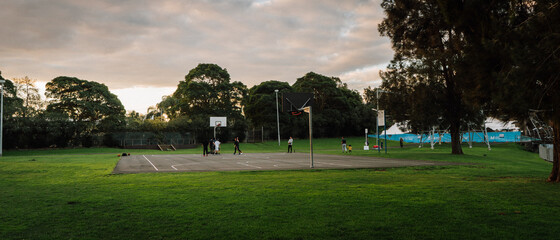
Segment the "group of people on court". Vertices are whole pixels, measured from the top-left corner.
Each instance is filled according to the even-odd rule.
[[[217,139],[212,138],[208,141],[204,140],[202,143],[203,147],[203,157],[205,157],[211,154],[219,155],[220,154],[220,150],[221,142]],[[239,139],[237,136],[234,140],[234,146],[235,150],[234,151],[234,156],[237,152],[239,155],[243,154],[239,147]],[[209,149],[208,149],[210,146],[210,152]]]
[[[217,139],[212,138],[209,140],[204,140],[202,141],[203,149],[203,157],[205,157],[209,155],[210,154],[220,154],[220,150],[221,142]],[[208,147],[210,147],[210,152],[208,148]]]
[[[220,148],[221,142],[217,139],[212,138],[210,141],[204,141],[202,142],[203,146],[203,156],[208,156],[209,153],[212,154],[220,154]],[[347,145],[347,140],[343,137],[341,138],[342,152],[345,153],[352,153],[352,145]],[[238,137],[237,137],[235,138],[234,139],[234,155],[238,153],[240,155],[244,153],[240,150],[240,142]],[[293,144],[294,140],[291,136],[288,141],[288,153],[292,153],[293,151]],[[381,148],[383,148],[383,143],[381,143]],[[209,145],[210,146],[210,153],[208,150]],[[401,140],[401,148],[402,146],[402,138]],[[368,145],[367,141],[365,145]]]

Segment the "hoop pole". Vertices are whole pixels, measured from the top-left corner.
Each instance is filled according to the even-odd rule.
[[[0,156],[1,158],[3,154],[2,150],[3,144],[3,98],[4,86],[4,82],[0,83],[0,99],[1,97],[0,104]]]
[[[278,146],[280,146],[281,145],[280,134],[279,117],[279,113],[278,100],[278,90],[275,90],[276,96],[276,102],[277,118],[277,124],[278,140]]]
[[[310,167],[313,168],[314,168],[313,154],[313,150],[312,135],[313,134],[312,127],[312,106],[309,106],[309,127],[310,151]]]

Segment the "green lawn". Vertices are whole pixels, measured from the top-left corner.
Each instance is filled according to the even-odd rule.
[[[348,143],[354,146],[354,155],[472,163],[471,165],[377,169],[170,173],[123,174],[113,176],[111,172],[123,150],[107,148],[59,150],[7,151],[0,161],[0,239],[559,239],[560,185],[545,182],[552,165],[540,159],[537,155],[523,151],[515,144],[493,145],[491,152],[482,144],[470,149],[464,144],[465,156],[452,156],[448,145],[437,146],[435,150],[408,145],[404,148],[390,148],[388,154],[361,150],[364,138],[349,138]],[[285,139],[280,148],[275,141],[257,144],[240,144],[243,152],[281,152],[286,150]],[[340,154],[340,139],[315,139],[314,144],[315,153]],[[132,154],[201,153],[200,148],[173,152],[163,152],[152,150],[126,150]],[[309,140],[295,140],[295,150],[308,153]],[[233,144],[227,143],[222,153],[233,153]],[[398,146],[398,142],[391,142],[389,146]]]

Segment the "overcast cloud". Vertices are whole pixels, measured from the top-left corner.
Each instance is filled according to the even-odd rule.
[[[200,63],[214,63],[228,70],[233,81],[241,81],[250,87],[271,79],[293,83],[307,72],[313,71],[323,75],[340,77],[349,87],[360,91],[367,86],[376,86],[380,83],[379,70],[384,69],[393,55],[388,38],[379,36],[376,25],[384,18],[379,0],[342,0],[336,1],[302,0],[287,0],[181,1],[177,0],[159,1],[145,0],[99,1],[53,0],[4,0],[0,9],[0,69],[4,77],[9,78],[28,76],[42,82],[47,82],[58,76],[70,76],[106,84],[112,92],[116,92],[127,109],[145,112],[146,106],[132,106],[126,102],[134,102],[133,89],[145,89],[143,99],[152,98],[152,106],[161,99],[162,91],[150,93],[149,89],[158,89],[171,93],[188,72]]]

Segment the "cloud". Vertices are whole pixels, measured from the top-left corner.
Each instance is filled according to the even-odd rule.
[[[393,54],[388,39],[380,37],[376,25],[384,18],[379,0],[322,1],[318,0],[251,0],[191,1],[167,0],[160,1],[140,0],[112,1],[108,0],[90,1],[54,0],[48,1],[26,0],[6,0],[0,10],[0,20],[4,26],[0,30],[0,67],[4,76],[18,77],[27,75],[40,81],[48,81],[60,75],[73,76],[83,79],[104,83],[111,89],[121,89],[135,87],[156,87],[161,88],[176,87],[188,72],[200,63],[215,63],[222,67],[227,68],[234,81],[241,81],[249,86],[271,79],[293,83],[298,78],[311,71],[330,76],[340,76],[342,80],[353,79],[348,83],[350,88],[358,88],[371,83],[372,73],[369,69],[387,65]]]

